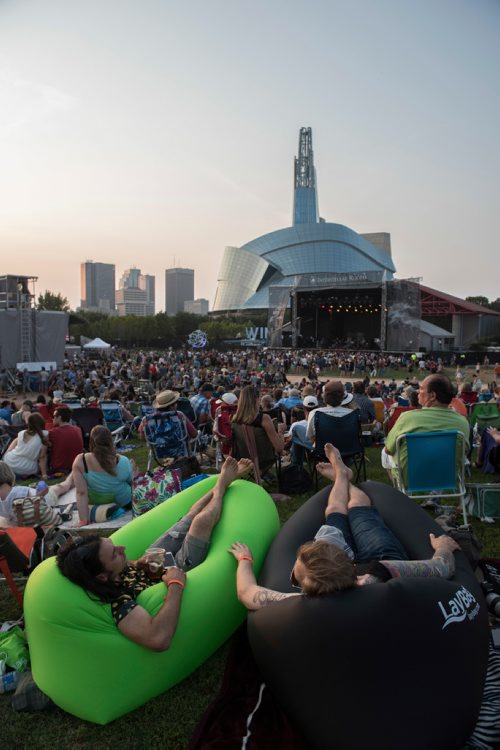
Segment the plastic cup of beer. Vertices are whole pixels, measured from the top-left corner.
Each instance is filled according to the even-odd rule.
[[[155,547],[150,547],[145,551],[145,556],[148,568],[148,574],[153,579],[160,579],[163,573],[165,556],[165,551],[163,548]]]

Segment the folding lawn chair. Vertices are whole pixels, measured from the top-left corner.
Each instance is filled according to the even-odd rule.
[[[110,400],[100,402],[100,408],[103,414],[105,423],[113,436],[113,441],[115,446],[119,445],[125,438],[130,428],[130,426],[123,417],[123,413],[121,405],[119,401]]]
[[[268,472],[274,467],[278,481],[281,473],[281,459],[280,455],[276,453],[264,429],[259,426],[253,426],[231,422],[231,428],[233,439],[231,454],[237,459],[244,458],[250,458],[254,464],[254,475],[257,483],[262,484],[267,481]]]
[[[149,471],[154,460],[159,466],[166,466],[179,458],[191,455],[189,440],[185,421],[177,415],[177,410],[165,412],[156,412],[145,416],[143,421],[144,435],[149,448],[147,471]]]
[[[102,425],[104,422],[104,417],[100,408],[82,408],[73,412],[71,418],[74,423],[82,430],[85,450],[89,450],[89,438],[92,428],[97,425]]]
[[[327,414],[316,409],[313,414],[315,429],[315,447],[309,454],[308,461],[314,477],[316,489],[318,485],[318,479],[316,464],[327,460],[324,450],[325,443],[332,443],[339,451],[344,462],[349,465],[353,463],[355,470],[355,483],[363,473],[363,480],[366,481],[366,470],[365,451],[363,442],[359,410],[353,410],[350,414],[340,417]]]
[[[419,500],[430,498],[435,499],[437,494],[445,493],[444,498],[458,498],[461,503],[464,521],[467,525],[467,514],[465,500],[466,491],[464,479],[465,467],[465,441],[462,433],[454,430],[445,431],[410,433],[399,436],[396,442],[396,476],[398,489],[409,496]]]
[[[22,573],[26,576],[29,571],[32,552],[36,541],[39,535],[35,529],[23,527],[19,528],[0,529],[0,570],[20,607],[23,608],[23,597],[13,577],[13,573]]]

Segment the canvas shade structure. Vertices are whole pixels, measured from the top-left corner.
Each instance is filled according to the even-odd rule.
[[[111,348],[111,345],[102,340],[102,339],[98,337],[88,342],[88,343],[83,346],[84,349],[107,349]]]

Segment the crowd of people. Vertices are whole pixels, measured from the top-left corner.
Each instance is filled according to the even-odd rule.
[[[64,367],[41,378],[43,394],[28,394],[20,404],[11,398],[0,401],[0,434],[3,440],[3,458],[19,480],[36,475],[42,479],[70,472],[69,482],[76,487],[81,523],[87,521],[89,504],[113,493],[106,483],[124,482],[129,488],[120,488],[118,501],[121,506],[130,503],[131,467],[128,459],[117,455],[105,426],[93,433],[91,452],[84,453],[81,429],[72,423],[72,413],[65,400],[96,409],[102,402],[111,401],[118,405],[123,421],[143,436],[139,403],[152,403],[152,408],[165,413],[174,410],[185,424],[187,437],[192,440],[201,432],[221,444],[223,456],[229,454],[235,434],[245,426],[263,428],[258,434],[268,447],[268,462],[260,467],[263,474],[271,466],[273,455],[283,456],[283,462],[301,466],[315,444],[315,411],[342,418],[356,409],[365,434],[371,436],[376,445],[385,443],[381,461],[388,470],[394,466],[394,446],[397,436],[405,431],[433,427],[461,429],[468,449],[470,441],[469,428],[465,417],[476,402],[500,403],[500,385],[481,383],[481,364],[477,365],[471,382],[464,382],[458,376],[454,385],[442,374],[443,362],[403,355],[309,351],[255,350],[228,352],[194,350],[170,350],[164,353],[138,352],[132,358],[127,351],[97,356],[82,355],[74,360],[65,360]],[[499,467],[500,430],[493,428],[482,430],[482,440],[488,448],[479,452],[477,464],[486,462],[489,470]],[[343,374],[364,376],[357,379],[325,380],[320,373],[336,367]],[[380,377],[386,367],[399,368],[403,376],[400,381]],[[412,364],[428,376],[420,383],[404,370]],[[96,456],[95,444],[106,444],[107,458]],[[430,398],[426,386],[433,382],[436,395]],[[307,370],[310,377],[299,378],[299,369]],[[33,386],[33,382],[25,379],[23,387]]]
[[[188,572],[203,564],[223,509],[226,492],[232,482],[253,472],[259,483],[278,457],[302,471],[307,458],[317,451],[319,414],[342,421],[355,413],[364,437],[380,447],[381,462],[393,480],[396,467],[396,441],[401,434],[454,430],[461,433],[467,454],[474,438],[468,416],[476,403],[500,405],[500,385],[481,383],[480,367],[469,384],[457,376],[454,383],[444,374],[442,361],[365,354],[292,353],[251,351],[238,353],[169,351],[163,355],[139,352],[132,359],[127,352],[98,359],[83,358],[64,362],[64,367],[40,380],[40,393],[33,395],[34,381],[23,380],[24,401],[5,398],[0,404],[0,429],[9,440],[0,461],[0,526],[15,525],[14,502],[21,496],[40,491],[17,483],[22,480],[66,475],[63,481],[42,490],[54,505],[68,490],[75,489],[80,526],[90,523],[90,506],[112,503],[126,509],[131,504],[135,463],[118,451],[110,429],[105,423],[92,427],[86,451],[81,428],[72,422],[73,412],[67,402],[92,410],[111,400],[118,405],[130,435],[149,440],[147,423],[151,416],[177,420],[183,427],[185,455],[202,433],[206,440],[197,445],[218,444],[223,460],[214,488],[194,503],[187,513],[152,544],[172,557],[173,562],[160,577],[152,575],[147,553],[137,560],[127,560],[124,547],[94,533],[69,540],[56,554],[60,573],[110,607],[114,623],[124,637],[155,652],[169,649],[178,625]],[[243,540],[234,540],[227,552],[235,558],[236,593],[247,610],[257,610],[289,597],[333,595],[401,577],[452,578],[455,568],[454,552],[460,547],[447,535],[429,536],[432,558],[412,561],[398,538],[388,528],[366,494],[353,483],[353,473],[330,442],[321,445],[324,455],[315,468],[331,484],[322,522],[312,540],[300,546],[291,574],[294,594],[259,586],[254,573],[252,549]],[[493,427],[483,429],[477,462],[500,472],[500,430]],[[164,603],[154,617],[137,602],[141,592],[162,580],[166,588]],[[383,376],[388,368],[401,370],[400,382]],[[336,367],[343,377],[329,380],[322,373]],[[414,369],[425,375],[421,380],[413,376]],[[254,434],[254,457],[248,433]]]

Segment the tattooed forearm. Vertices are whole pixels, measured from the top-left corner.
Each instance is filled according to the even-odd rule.
[[[279,592],[269,589],[263,588],[259,588],[255,593],[252,600],[254,605],[257,605],[257,607],[261,607],[265,606],[270,603],[280,601],[284,599],[288,598],[292,596],[296,596],[299,594],[292,594]]]
[[[436,552],[433,558],[429,560],[393,561],[380,561],[389,571],[393,578],[413,576],[416,577],[438,577],[449,578],[454,573],[455,567],[453,552],[446,550],[442,550]]]

